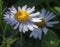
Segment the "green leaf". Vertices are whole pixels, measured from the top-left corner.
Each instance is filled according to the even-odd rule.
[[[12,39],[14,38],[7,38],[7,43],[11,44],[10,45],[14,43],[17,39],[17,38]]]
[[[57,47],[58,45],[58,41],[59,43],[57,36],[53,31],[49,30],[46,36],[44,34],[42,41],[42,47]]]
[[[60,7],[54,7],[56,10],[57,11],[60,13]]]
[[[14,43],[17,39],[18,38],[4,38],[6,39],[2,41],[2,44],[6,45],[4,44],[10,45]]]
[[[3,29],[2,24],[2,0],[0,0],[0,25],[1,29]]]

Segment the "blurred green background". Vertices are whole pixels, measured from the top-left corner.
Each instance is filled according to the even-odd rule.
[[[56,18],[54,18],[54,20],[58,20],[60,22],[60,0],[1,0],[3,1],[0,0],[0,47],[20,47],[20,32],[17,30],[13,30],[11,26],[6,24],[4,20],[3,19],[3,14],[6,10],[7,8],[12,6],[13,4],[15,7],[20,6],[28,5],[28,7],[36,6],[36,11],[42,11],[40,10],[44,8],[48,11],[54,12],[55,16],[56,14]],[[30,32],[30,31],[25,33],[24,35],[23,33],[22,39],[23,39],[22,43],[22,47],[60,47],[60,23],[58,24],[53,27],[54,28],[49,28],[49,31],[47,35],[44,35],[44,33],[41,40],[32,38],[29,38]]]

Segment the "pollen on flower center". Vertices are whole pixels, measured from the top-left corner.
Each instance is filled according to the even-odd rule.
[[[19,22],[25,22],[29,21],[30,18],[27,12],[23,11],[17,11],[17,12],[14,17],[15,17],[15,19]]]
[[[35,23],[38,27],[42,27],[45,26],[45,20],[41,19],[43,20],[40,22]]]

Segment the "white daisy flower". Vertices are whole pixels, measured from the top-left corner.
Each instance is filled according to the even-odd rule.
[[[28,29],[32,31],[34,29],[39,27],[35,25],[34,22],[40,22],[41,20],[35,16],[41,15],[40,14],[40,12],[36,12],[35,14],[35,7],[34,6],[31,8],[27,8],[27,5],[23,6],[22,8],[20,7],[19,6],[17,10],[13,5],[10,9],[9,7],[9,11],[6,11],[4,15],[4,20],[9,24],[12,26],[13,26],[14,30],[15,29],[19,28],[19,31],[25,33],[25,31],[28,31]]]
[[[47,26],[48,27],[53,27],[53,25],[59,23],[58,21],[49,21],[51,20],[56,16],[51,12],[50,14],[49,10],[47,13],[45,9],[42,9],[40,16],[41,15],[40,19],[42,17],[41,21],[42,20],[43,21],[36,23],[35,24],[40,27],[38,28],[33,30],[33,33],[32,31],[29,37],[33,37],[32,36],[35,38],[37,38],[41,39],[42,31],[43,31],[45,35],[47,34],[48,30]]]

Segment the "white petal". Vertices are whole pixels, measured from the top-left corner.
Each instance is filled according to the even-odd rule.
[[[46,26],[49,27],[53,27],[53,25],[46,23]]]
[[[15,7],[13,6],[12,5],[12,10],[17,11]]]
[[[26,24],[24,24],[23,27],[23,31],[25,34],[25,31],[28,31],[28,28]]]
[[[5,21],[7,21],[7,22],[12,24],[10,25],[13,25],[17,23],[17,21],[13,18],[6,18]]]
[[[58,24],[60,22],[58,21],[53,21],[51,22],[46,22],[46,26],[49,27],[53,27],[53,24]]]
[[[32,23],[31,24],[34,28],[38,28],[38,26]]]
[[[11,24],[12,26],[16,24],[18,22],[11,22]]]
[[[19,26],[19,31],[22,32],[23,30],[23,26],[22,22]]]
[[[34,29],[33,26],[29,23],[27,23],[27,25],[28,29],[32,31]]]
[[[29,37],[32,37],[34,35],[34,31],[33,33],[32,31]]]
[[[11,22],[6,22],[7,24],[11,24]]]
[[[5,19],[10,18],[8,17],[10,16],[6,16],[6,17],[3,18]]]
[[[15,14],[17,11],[15,11],[10,8],[9,9],[10,11]]]
[[[53,16],[53,12],[49,13],[51,12],[47,12],[46,16],[46,20],[47,19]]]
[[[57,16],[54,15],[50,17],[50,19],[49,17],[47,21],[51,20],[53,18]]]
[[[17,29],[19,25],[19,23],[17,23],[14,27],[14,29]]]
[[[4,14],[2,15],[5,17],[9,17],[9,15],[7,14],[8,15]]]
[[[40,40],[41,40],[42,34],[42,30],[40,29],[38,29],[38,35]]]
[[[23,33],[25,33],[25,29],[23,27]]]
[[[29,16],[34,17],[40,15],[40,12],[37,12],[32,14]]]
[[[32,8],[27,8],[26,12],[27,11],[28,11]]]
[[[41,11],[42,16],[45,16],[46,12],[45,8],[44,10],[43,8]]]
[[[27,5],[26,5],[22,7],[22,10],[26,11],[25,10],[27,9]]]
[[[52,12],[47,16],[49,17],[53,16],[53,12]]]
[[[50,11],[48,11],[46,15],[46,17],[48,17],[50,13]]]
[[[32,37],[32,35],[35,39],[36,37],[35,36],[37,36],[35,32],[36,31],[32,31],[29,37]]]
[[[30,21],[35,22],[39,22],[43,21],[38,18],[33,18],[31,19],[30,20]]]
[[[46,27],[43,27],[42,29],[45,35],[47,34],[48,30]]]
[[[3,20],[8,21],[9,21],[9,18],[7,18]]]
[[[36,31],[32,31],[29,37],[33,37],[32,36],[36,39],[37,39],[38,35]]]
[[[4,19],[11,18],[9,17],[14,15],[12,15],[6,14],[2,15],[4,16]]]
[[[7,23],[10,23],[12,25],[16,24],[17,22],[12,15],[10,16],[8,16],[4,17],[5,21],[7,21]]]
[[[10,11],[14,14],[17,12],[15,11]]]
[[[7,8],[11,11],[13,10],[11,8]]]
[[[48,19],[50,11],[48,11],[44,18],[46,22],[47,20],[48,22]]]
[[[51,13],[45,16],[46,21],[48,21],[55,17],[55,15],[53,15],[52,11]]]
[[[10,11],[15,14],[17,11],[12,5],[12,8],[9,8]]]
[[[29,37],[33,37],[32,36],[36,39],[38,38],[41,39],[42,31],[41,29],[37,28],[35,29],[31,32],[31,33]]]
[[[26,11],[30,14],[35,11],[35,6],[33,7],[28,11]]]
[[[20,9],[22,8],[18,7],[18,11],[22,10]]]
[[[13,25],[17,23],[19,23],[13,18],[15,17],[10,17],[9,19],[9,23],[10,21],[12,26]]]
[[[46,23],[50,24],[56,24],[60,22],[58,21],[53,21],[49,22]]]
[[[52,12],[47,16],[46,17],[46,21],[49,21],[50,20],[56,16],[52,14],[54,13]],[[47,19],[48,19],[49,20],[47,20]]]
[[[10,11],[7,10],[5,13],[6,15],[10,15]]]

